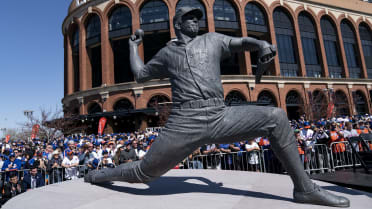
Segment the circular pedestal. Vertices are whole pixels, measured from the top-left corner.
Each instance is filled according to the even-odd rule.
[[[123,182],[116,182],[100,186],[84,183],[82,179],[55,184],[29,191],[13,198],[6,203],[3,207],[5,209],[19,209],[23,208],[32,209],[121,209],[125,208],[136,209],[233,209],[268,208],[272,209],[276,208],[285,209],[293,208],[297,209],[308,208],[330,208],[319,206],[293,203],[292,198],[292,192],[293,186],[289,176],[282,175],[235,171],[207,170],[172,170],[162,177],[155,181],[148,184],[131,184]],[[351,208],[371,208],[372,202],[372,194],[349,189],[327,183],[317,182],[320,186],[333,192],[338,195],[343,195],[351,200]]]

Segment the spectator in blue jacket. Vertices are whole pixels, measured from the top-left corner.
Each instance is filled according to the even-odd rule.
[[[9,155],[9,159],[5,161],[2,167],[2,171],[9,171],[20,170],[22,165],[22,164],[21,160],[17,159],[16,158],[14,154],[15,153],[13,153]]]

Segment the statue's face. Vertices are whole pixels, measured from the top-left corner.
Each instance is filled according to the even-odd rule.
[[[199,27],[199,23],[198,19],[195,15],[191,14],[187,14],[182,17],[182,22],[180,26],[181,33],[182,33],[186,35],[193,38],[198,34]]]

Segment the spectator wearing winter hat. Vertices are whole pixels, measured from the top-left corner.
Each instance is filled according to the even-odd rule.
[[[53,159],[49,160],[47,170],[49,173],[50,178],[50,182],[51,184],[59,182],[63,181],[62,180],[62,159],[60,158],[60,154],[56,149],[52,154],[52,158]]]
[[[68,151],[62,162],[62,167],[65,168],[65,178],[68,180],[73,180],[78,178],[78,169],[79,161],[78,157],[74,155],[73,151]]]

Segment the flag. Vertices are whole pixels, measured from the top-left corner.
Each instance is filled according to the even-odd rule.
[[[6,143],[8,143],[10,139],[11,136],[9,135],[10,134],[6,135]]]
[[[101,135],[102,135],[102,134],[104,130],[107,119],[105,117],[101,117],[99,121],[98,130],[98,134]]]
[[[34,126],[33,124],[32,130],[31,139],[33,139],[37,138],[37,136],[39,132],[40,125],[36,124]]]

